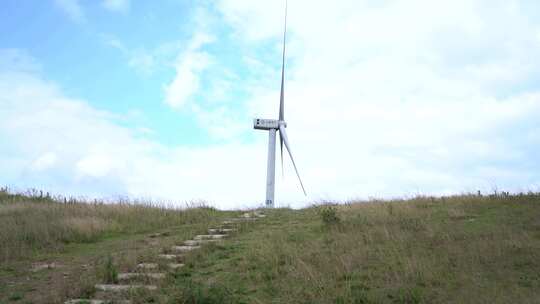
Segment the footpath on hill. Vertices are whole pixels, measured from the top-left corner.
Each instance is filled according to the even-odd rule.
[[[89,303],[94,304],[117,303],[150,303],[170,301],[175,295],[164,292],[168,285],[174,285],[174,277],[178,275],[180,270],[186,266],[186,262],[193,258],[193,253],[206,248],[207,251],[224,242],[238,231],[240,225],[255,221],[266,216],[259,212],[248,212],[239,217],[226,220],[219,225],[208,229],[207,234],[199,234],[190,239],[165,248],[161,253],[149,256],[132,267],[130,272],[117,273],[115,265],[110,264],[109,270],[102,283],[94,285],[94,291],[90,297],[67,300],[64,304],[84,304]],[[161,238],[170,234],[157,233],[149,236],[149,243],[159,247]],[[185,295],[175,294],[183,300],[188,300]]]

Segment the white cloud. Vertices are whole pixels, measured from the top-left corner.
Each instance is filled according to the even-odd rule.
[[[79,175],[83,177],[87,176],[95,178],[102,178],[107,176],[113,167],[115,165],[111,162],[111,158],[104,154],[97,154],[93,155],[90,155],[83,158],[76,163],[76,168]]]
[[[241,134],[245,132],[250,126],[250,121],[243,121],[234,115],[230,109],[224,106],[220,106],[208,109],[204,109],[196,105],[192,107],[193,113],[199,122],[200,128],[204,129],[214,138],[227,141],[234,140]]]
[[[106,34],[102,34],[101,38],[105,44],[118,50],[125,56],[128,58],[128,66],[134,69],[138,73],[142,75],[147,76],[151,75],[154,71],[156,67],[157,63],[157,55],[158,51],[150,52],[145,49],[140,48],[138,49],[132,50],[125,46],[124,43],[117,38],[111,35]]]
[[[102,40],[104,43],[105,44],[118,50],[122,52],[123,53],[128,53],[128,50],[122,42],[117,38],[109,34],[101,34],[100,36]]]
[[[178,56],[175,64],[176,74],[173,80],[164,87],[165,93],[165,103],[174,108],[178,109],[182,107],[197,93],[200,88],[200,78],[199,74],[209,67],[212,61],[211,55],[201,50],[203,46],[213,41],[213,37],[203,33],[198,33],[193,36],[186,49]]]
[[[114,36],[109,34],[101,34],[100,36],[104,44],[113,48],[121,52],[123,56],[127,58],[127,63],[129,67],[133,69],[139,74],[143,76],[150,76],[161,69],[169,66],[171,61],[178,55],[178,51],[182,45],[178,42],[173,42],[163,43],[152,49],[141,48],[131,48],[125,45],[121,40]]]
[[[55,0],[55,4],[71,19],[76,22],[81,22],[85,21],[85,15],[82,7],[79,1],[80,0]]]
[[[129,11],[130,5],[130,0],[103,0],[102,4],[104,8],[105,8],[111,11],[117,12],[121,12],[125,13],[125,12]]]
[[[55,153],[47,152],[35,160],[32,166],[34,170],[41,171],[46,170],[51,168],[55,165],[57,161],[57,157]]]

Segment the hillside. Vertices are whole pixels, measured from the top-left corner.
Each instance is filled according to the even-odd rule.
[[[152,259],[159,253],[169,253],[171,246],[180,244],[225,223],[235,230],[223,241],[206,243],[199,249],[182,253],[177,262],[185,265],[166,272],[166,278],[156,283],[158,290],[130,290],[126,296],[134,303],[482,303],[540,303],[540,194],[475,196],[469,195],[441,198],[422,197],[408,200],[357,202],[341,205],[326,205],[297,210],[283,209],[265,210],[266,217],[253,221],[240,221],[242,212],[224,212],[205,207],[176,210],[129,204],[109,205],[81,203],[63,204],[44,198],[33,198],[1,192],[0,197],[0,240],[2,244],[0,275],[0,303],[62,303],[70,298],[91,298],[101,294],[94,288],[97,283],[118,280],[118,273],[132,271],[140,263]]]
[[[185,269],[176,286],[195,283],[205,287],[208,294],[223,295],[213,303],[540,303],[540,195],[531,193],[527,195],[509,196],[460,196],[440,199],[420,198],[404,201],[353,203],[336,207],[315,207],[297,211],[287,210],[273,210],[263,224],[250,232],[239,235],[235,245],[207,251],[193,260],[193,266]]]

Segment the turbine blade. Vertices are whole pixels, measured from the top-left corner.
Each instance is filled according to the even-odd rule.
[[[285,129],[283,125],[280,125],[280,130],[279,128],[281,138],[283,138],[283,141],[288,152],[292,162],[298,178],[300,182],[300,184],[305,195],[307,196],[305,189],[300,176],[296,165],[291,151],[286,133]]]
[[[280,103],[279,116],[279,120],[282,121],[284,120],[284,81],[285,61],[286,43],[287,21],[287,2],[286,0],[285,13],[285,23],[283,39],[282,69],[281,86]]]
[[[281,162],[282,178],[284,178],[284,163],[283,150],[283,146],[284,142],[283,137],[281,134],[281,132],[279,132],[280,136],[280,146]]]

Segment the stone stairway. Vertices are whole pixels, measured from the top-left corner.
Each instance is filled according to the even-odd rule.
[[[94,286],[96,292],[93,299],[72,299],[65,302],[65,304],[127,304],[132,302],[126,299],[130,292],[139,290],[154,291],[158,290],[159,282],[166,278],[168,272],[159,272],[161,264],[151,261],[137,264],[133,272],[119,273],[117,277],[119,283],[115,284],[98,284]],[[242,214],[240,217],[226,220],[218,227],[208,229],[208,234],[201,235],[197,235],[191,240],[186,240],[182,244],[176,245],[170,248],[171,254],[160,254],[155,257],[159,261],[166,261],[166,270],[170,271],[174,271],[184,266],[182,262],[184,254],[199,249],[206,244],[223,241],[229,236],[229,233],[236,231],[237,223],[254,221],[267,216],[257,211]],[[151,238],[156,238],[163,235],[158,233],[148,236]]]

